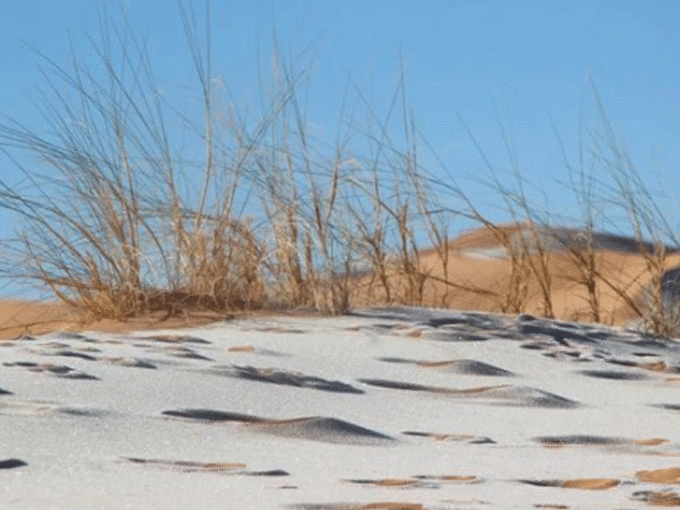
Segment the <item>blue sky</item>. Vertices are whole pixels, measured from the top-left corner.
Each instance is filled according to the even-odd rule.
[[[476,174],[485,166],[458,119],[463,119],[478,140],[490,161],[501,169],[509,166],[498,119],[509,126],[523,175],[550,194],[549,205],[557,214],[570,210],[574,200],[553,183],[566,175],[550,118],[554,121],[571,159],[577,159],[579,115],[592,122],[588,82],[592,78],[601,95],[615,131],[652,187],[662,187],[673,199],[661,205],[671,214],[680,202],[676,201],[677,179],[680,156],[680,3],[673,1],[560,1],[312,0],[213,1],[212,18],[215,76],[223,76],[243,104],[257,103],[257,60],[270,61],[273,31],[284,47],[298,51],[312,44],[314,57],[313,94],[310,99],[310,121],[333,139],[340,99],[349,75],[360,86],[370,100],[382,105],[396,85],[400,50],[406,67],[409,104],[422,133],[454,174]],[[40,134],[45,128],[29,98],[40,82],[36,57],[26,45],[32,45],[60,64],[68,64],[67,38],[70,34],[80,55],[86,56],[84,33],[98,34],[98,15],[94,0],[0,2],[0,113],[19,120]],[[126,0],[134,27],[147,35],[160,89],[167,91],[184,91],[195,84],[183,36],[176,2],[169,0]],[[12,182],[19,177],[9,161],[0,156],[0,178]],[[0,235],[8,235],[8,221],[1,221]],[[108,3],[112,13],[119,13],[119,2]],[[201,1],[194,2],[198,12],[202,12]]]

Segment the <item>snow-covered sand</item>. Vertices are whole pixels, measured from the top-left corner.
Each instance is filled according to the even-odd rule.
[[[252,317],[183,330],[118,333],[58,333],[4,342],[0,353],[0,433],[0,507],[18,509],[188,509],[336,509],[639,508],[654,504],[680,505],[680,345],[606,327],[491,314],[407,309],[372,310],[337,318]]]

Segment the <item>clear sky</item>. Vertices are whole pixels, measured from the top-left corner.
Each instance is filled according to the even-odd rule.
[[[407,91],[414,116],[425,137],[452,172],[474,174],[485,166],[458,119],[463,118],[493,164],[505,169],[510,165],[499,128],[499,116],[510,128],[523,176],[550,192],[550,205],[558,214],[571,208],[573,201],[553,188],[554,180],[564,177],[564,167],[550,118],[555,124],[571,159],[577,158],[579,116],[584,110],[588,121],[588,79],[593,78],[615,130],[641,172],[649,177],[650,186],[662,188],[676,199],[680,153],[680,2],[670,1],[430,0],[214,0],[212,7],[214,74],[229,83],[238,100],[257,102],[257,60],[270,61],[274,29],[281,44],[297,51],[312,45],[315,57],[310,122],[334,135],[340,99],[349,76],[364,89],[367,97],[383,105],[396,84],[401,50],[407,73]],[[19,120],[37,132],[45,129],[29,98],[41,80],[36,64],[39,60],[26,45],[31,44],[59,64],[67,65],[69,33],[78,53],[86,43],[83,33],[98,34],[97,2],[90,0],[16,0],[0,2],[0,113]],[[147,34],[160,89],[180,92],[195,83],[185,45],[176,1],[166,0],[126,0],[134,27]],[[19,174],[0,154],[0,178],[11,181]],[[119,13],[119,2],[112,0],[109,9]],[[12,232],[3,221],[0,236]],[[194,0],[197,13],[202,11],[202,1]],[[680,200],[668,203],[669,215]]]

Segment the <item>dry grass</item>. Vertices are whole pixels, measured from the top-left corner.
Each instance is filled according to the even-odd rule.
[[[98,62],[79,60],[74,50],[72,68],[63,68],[35,49],[44,62],[46,91],[40,111],[54,136],[41,136],[13,120],[0,125],[0,146],[8,154],[19,148],[44,163],[36,169],[21,167],[28,187],[0,181],[0,206],[13,212],[22,221],[16,239],[5,242],[6,255],[0,265],[1,275],[35,282],[66,303],[85,310],[92,316],[124,319],[159,312],[169,318],[190,309],[221,311],[271,307],[308,308],[343,314],[355,305],[393,304],[447,306],[464,302],[473,307],[485,300],[502,312],[520,313],[529,310],[549,318],[560,314],[554,299],[566,280],[576,287],[585,307],[573,318],[613,322],[612,305],[622,303],[655,334],[673,335],[680,315],[676,306],[669,310],[668,251],[662,237],[678,244],[634,166],[613,136],[595,88],[593,96],[601,125],[575,169],[563,158],[574,180],[566,189],[582,207],[578,243],[556,226],[562,222],[530,201],[508,129],[503,126],[501,138],[509,153],[511,185],[504,184],[470,131],[488,172],[481,180],[514,228],[492,220],[449,172],[429,172],[420,165],[422,140],[408,109],[403,68],[382,114],[355,86],[347,87],[353,96],[352,117],[341,111],[338,141],[333,146],[309,134],[304,102],[312,65],[296,69],[300,54],[286,58],[279,46],[272,82],[260,91],[267,105],[254,119],[231,104],[213,84],[209,3],[204,34],[198,32],[195,12],[179,7],[201,98],[197,116],[184,115],[158,98],[149,54],[131,26],[114,27],[103,12],[101,40],[90,40]],[[481,227],[506,255],[507,270],[494,285],[479,285],[475,275],[464,281],[455,267],[463,262],[451,249],[451,235],[462,225]],[[608,267],[596,242],[596,220],[607,206],[627,212],[645,266],[639,275]],[[198,154],[182,155],[172,146],[168,123],[189,126],[185,135],[203,147]],[[599,166],[609,181],[593,179],[592,166]]]

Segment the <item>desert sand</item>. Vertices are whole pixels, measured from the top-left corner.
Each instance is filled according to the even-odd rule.
[[[160,312],[146,317],[123,320],[103,319],[92,319],[84,312],[63,303],[16,300],[0,300],[0,339],[12,339],[33,334],[43,334],[56,331],[69,332],[75,332],[87,329],[110,332],[115,332],[197,326],[208,324],[234,317],[239,314],[229,313],[218,313],[206,311],[191,311],[168,318],[166,313]],[[271,313],[259,312],[259,315],[271,315]]]
[[[680,505],[680,439],[679,432],[680,344],[618,327],[495,312],[495,303],[479,295],[458,298],[459,311],[420,307],[360,308],[343,317],[326,317],[309,314],[188,314],[161,321],[162,316],[126,321],[87,321],[87,317],[61,304],[6,302],[1,307],[4,340],[0,345],[0,506],[15,509],[184,509],[189,508],[323,510],[377,509],[434,510],[510,508],[621,509]],[[493,288],[503,281],[507,261],[492,242],[464,237],[450,248],[460,279]],[[624,268],[629,279],[643,264],[634,252],[604,247],[598,253]],[[554,288],[560,315],[571,317],[584,305],[568,284]]]

